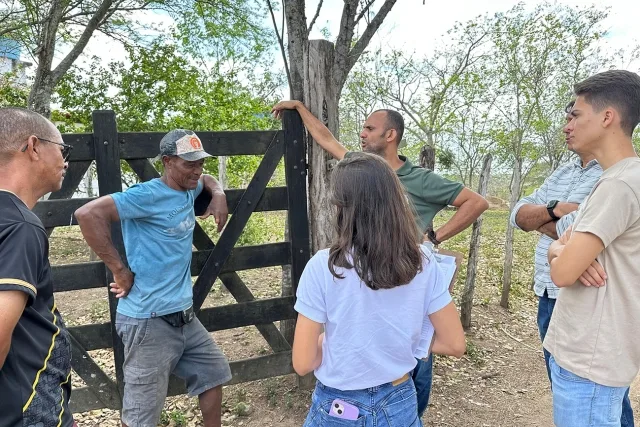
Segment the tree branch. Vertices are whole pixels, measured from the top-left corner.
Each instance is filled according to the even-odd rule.
[[[323,0],[319,0],[319,2],[314,16],[312,19],[307,31],[307,34],[310,34],[313,27],[320,13],[323,2]]]
[[[373,36],[384,20],[396,2],[396,0],[386,0],[375,16],[368,25],[364,32],[354,46],[349,52],[347,58],[347,73],[355,64],[364,50],[365,50]],[[346,80],[346,74],[342,77]],[[342,83],[344,83],[343,79]]]
[[[355,24],[357,25],[358,23],[362,18],[369,10],[375,1],[376,0],[368,0],[367,4],[364,6],[360,13],[355,20]]]
[[[54,87],[82,52],[86,46],[95,30],[102,24],[104,19],[110,11],[113,0],[103,0],[102,3],[88,22],[82,34],[70,52],[51,73],[53,85]]]
[[[291,88],[292,85],[291,75],[287,59],[286,52],[284,44],[283,38],[279,32],[271,2],[270,0],[266,0],[271,16],[274,28],[274,31],[279,44],[281,53],[284,63],[288,83]],[[284,18],[284,10],[283,12],[283,20]]]

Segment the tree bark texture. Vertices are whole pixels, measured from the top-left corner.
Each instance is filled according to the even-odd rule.
[[[465,330],[469,328],[471,324],[471,315],[473,303],[473,299],[475,290],[475,282],[477,270],[477,265],[481,236],[481,230],[483,219],[481,215],[473,224],[465,284],[461,298],[461,321]],[[483,165],[479,180],[478,192],[482,197],[486,196],[489,181],[492,158],[491,154],[487,154],[484,158]]]

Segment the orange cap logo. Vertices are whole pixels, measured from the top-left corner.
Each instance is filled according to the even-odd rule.
[[[202,149],[202,145],[200,141],[197,137],[191,137],[189,141],[191,146],[195,149]]]

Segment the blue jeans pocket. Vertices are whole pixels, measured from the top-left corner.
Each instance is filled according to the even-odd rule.
[[[561,377],[562,379],[573,382],[580,383],[592,383],[592,381],[574,374],[568,370],[564,369],[555,363],[555,367],[557,375]]]
[[[412,383],[403,387],[390,396],[388,400],[384,405],[382,409],[386,418],[389,427],[423,427],[418,415],[417,400],[417,395]]]
[[[615,390],[611,390],[610,394],[609,405],[609,409],[608,420],[611,422],[619,421],[621,417],[622,411],[622,400],[623,396],[615,392]]]
[[[304,424],[303,427],[365,427],[366,415],[360,415],[357,420],[349,420],[336,417],[329,415],[330,408],[333,400],[326,400],[319,404],[314,403]],[[355,402],[347,402],[354,404],[355,406]]]

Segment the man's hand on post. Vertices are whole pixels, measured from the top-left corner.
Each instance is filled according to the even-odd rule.
[[[272,108],[271,113],[275,119],[281,119],[283,109],[284,110],[291,110],[296,109],[300,101],[294,100],[290,100],[288,101],[282,101],[277,104]]]

